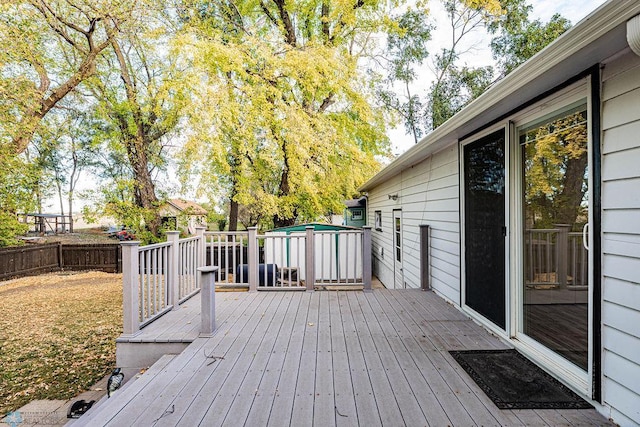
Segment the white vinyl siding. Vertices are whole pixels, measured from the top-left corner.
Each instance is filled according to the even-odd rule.
[[[391,243],[391,221],[393,209],[402,209],[403,230],[403,261],[404,279],[408,287],[416,288],[420,286],[420,255],[419,226],[425,224],[431,226],[430,253],[430,278],[432,288],[449,300],[459,303],[460,280],[459,192],[459,170],[457,146],[453,145],[406,169],[400,174],[369,192],[368,205],[368,215],[372,221],[376,210],[382,211],[382,232],[374,230],[372,239],[374,259],[374,272],[385,285],[391,287],[393,282],[393,259]],[[388,196],[398,194],[398,198],[395,202]],[[384,258],[380,257],[380,247],[384,247]]]
[[[640,138],[640,58],[629,52],[605,67],[603,74],[603,99],[602,122],[603,131],[602,182],[602,281],[603,291],[602,322],[603,350],[603,402],[612,409],[612,417],[621,425],[636,425],[640,419],[640,220]]]

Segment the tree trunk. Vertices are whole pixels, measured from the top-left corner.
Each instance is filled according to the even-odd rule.
[[[70,189],[68,195],[68,202],[69,222],[69,232],[72,233],[74,232],[73,225],[74,220],[73,219],[73,189]]]
[[[147,210],[146,223],[149,230],[153,235],[158,236],[161,225],[161,219],[158,209],[158,200],[155,194],[155,187],[148,166],[147,148],[148,144],[140,137],[136,137],[127,141],[126,147],[129,159],[133,170],[135,185],[135,201],[136,205]]]
[[[578,158],[571,158],[567,161],[566,170],[564,177],[563,187],[555,202],[556,218],[559,223],[572,225],[575,223],[580,212],[581,203],[584,196],[584,182],[586,169],[588,162],[588,154],[586,149]]]
[[[290,195],[291,190],[289,180],[289,164],[288,160],[286,147],[286,143],[283,143],[284,165],[282,173],[278,191],[278,195],[280,198],[284,198]],[[281,213],[276,213],[273,218],[274,227],[276,228],[290,226],[295,224],[295,210],[292,217],[284,217],[279,214]]]
[[[234,201],[232,196],[230,203],[228,232],[229,231],[237,231],[238,217],[239,209],[238,202]]]
[[[129,160],[133,170],[135,183],[135,201],[137,206],[145,209],[145,222],[148,229],[154,236],[158,236],[161,228],[161,219],[158,208],[158,200],[155,194],[155,188],[148,165],[148,152],[152,142],[149,138],[148,128],[153,124],[154,120],[145,119],[137,98],[136,87],[128,68],[127,61],[117,40],[113,39],[111,44],[120,66],[120,75],[125,87],[127,98],[130,104],[135,126],[135,133],[130,129],[126,116],[119,117],[121,130],[126,139],[125,143]]]

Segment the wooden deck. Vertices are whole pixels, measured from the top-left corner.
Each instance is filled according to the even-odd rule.
[[[432,292],[375,290],[371,293],[352,291],[221,293],[216,295],[218,328],[213,338],[197,338],[178,356],[152,369],[74,424],[81,425],[146,425],[311,426],[357,425],[366,426],[467,426],[480,425],[601,426],[609,423],[594,410],[499,410],[448,354],[447,350],[508,348],[506,344],[492,336]]]

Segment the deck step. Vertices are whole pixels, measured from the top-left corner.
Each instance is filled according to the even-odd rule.
[[[113,398],[104,397],[94,404],[92,408],[79,419],[71,420],[67,424],[77,426],[89,425],[93,419],[99,415],[103,410],[111,411],[121,406],[117,398],[123,395],[134,395],[148,384],[177,356],[174,354],[165,354],[148,369],[144,373],[131,376],[128,381],[125,373],[125,380],[127,380],[120,390],[117,391]]]

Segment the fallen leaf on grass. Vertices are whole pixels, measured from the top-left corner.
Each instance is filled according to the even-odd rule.
[[[88,389],[112,369],[115,364],[115,339],[120,334],[122,325],[122,275],[97,272],[85,272],[61,276],[56,274],[28,277],[0,284],[0,312],[7,314],[0,317],[0,365],[4,374],[0,377],[0,414],[14,410],[34,399],[69,399]]]

